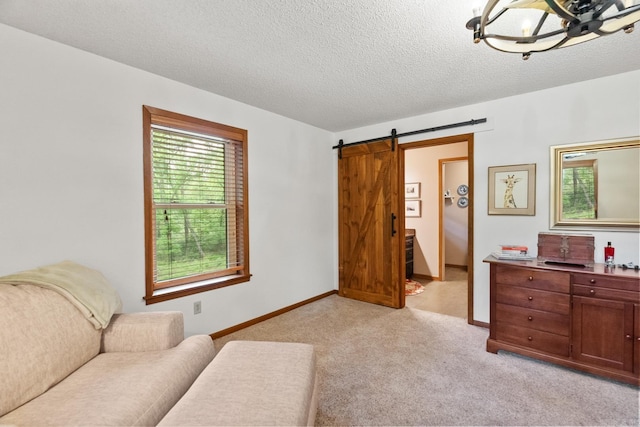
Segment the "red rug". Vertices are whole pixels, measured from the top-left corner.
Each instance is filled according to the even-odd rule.
[[[405,295],[408,296],[416,295],[423,292],[425,287],[421,284],[415,281],[408,279],[407,280],[405,284]]]

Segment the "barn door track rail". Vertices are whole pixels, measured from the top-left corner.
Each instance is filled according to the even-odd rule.
[[[392,129],[391,135],[345,144],[341,138],[338,144],[332,147],[332,149],[339,149],[339,159],[342,159],[342,149],[349,146],[359,145],[390,139],[392,143],[391,147],[392,151],[395,150],[395,145],[398,138],[410,136],[425,133],[432,132],[466,126],[470,126],[487,122],[486,118],[479,119],[473,119],[468,121],[433,127],[414,131],[397,134],[396,129]]]

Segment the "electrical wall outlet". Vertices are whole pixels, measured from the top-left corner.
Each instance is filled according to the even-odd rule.
[[[195,302],[193,307],[194,311],[194,315],[200,314],[202,309],[201,305],[201,301],[197,301]]]

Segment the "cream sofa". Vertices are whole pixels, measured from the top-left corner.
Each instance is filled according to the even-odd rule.
[[[0,424],[19,425],[128,425],[155,425],[175,404],[214,357],[214,347],[210,336],[194,336],[184,339],[183,317],[181,312],[157,312],[109,315],[108,325],[103,326],[88,321],[87,316],[59,292],[13,275],[0,279]],[[99,282],[105,279],[100,273],[71,263],[45,267],[62,275],[69,270],[72,277],[80,277],[84,280]],[[115,298],[112,309],[118,306],[119,298]]]
[[[244,342],[228,342],[216,358],[212,339],[206,335],[184,337],[183,317],[181,312],[114,313],[120,305],[119,298],[100,273],[74,263],[65,262],[0,278],[0,425],[111,426],[168,425],[296,425],[314,424],[317,402],[316,360],[312,345],[290,343]]]

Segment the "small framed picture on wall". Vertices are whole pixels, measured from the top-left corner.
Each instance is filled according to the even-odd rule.
[[[420,183],[405,183],[405,199],[419,199],[420,197]]]
[[[420,217],[421,215],[421,205],[420,200],[406,200],[405,203],[405,217]]]

